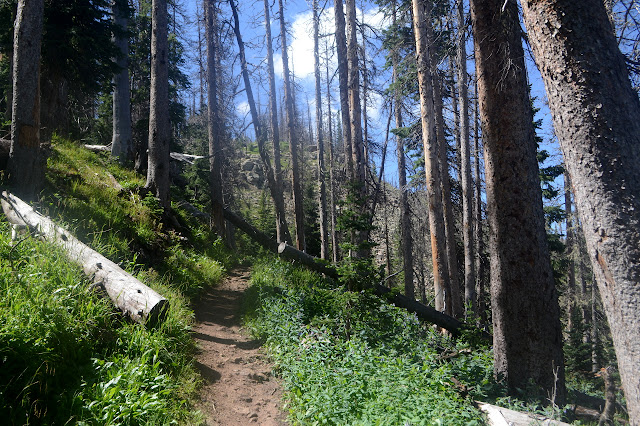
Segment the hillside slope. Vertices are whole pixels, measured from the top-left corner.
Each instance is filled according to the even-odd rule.
[[[109,301],[94,294],[78,266],[69,263],[63,252],[29,235],[22,235],[15,241],[10,240],[11,231],[3,216],[0,222],[0,375],[0,415],[11,424],[143,424],[198,424],[201,420],[192,403],[201,379],[193,364],[195,345],[189,332],[194,318],[189,304],[203,289],[221,281],[233,258],[207,229],[192,220],[188,214],[176,208],[177,223],[170,227],[161,221],[161,212],[153,198],[140,196],[139,188],[145,183],[140,177],[120,167],[106,155],[91,153],[72,143],[56,139],[48,162],[46,187],[36,208],[60,223],[83,241],[169,299],[171,308],[165,321],[155,329],[132,323],[121,316]]]

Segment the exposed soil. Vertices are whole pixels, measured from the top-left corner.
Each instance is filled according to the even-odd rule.
[[[282,393],[279,382],[271,374],[272,367],[267,363],[258,341],[252,340],[247,331],[241,327],[240,306],[243,294],[248,285],[249,270],[236,270],[231,272],[221,285],[210,289],[195,306],[196,324],[194,328],[194,337],[200,349],[197,359],[197,364],[206,383],[201,392],[201,400],[198,407],[205,416],[206,425],[223,425],[234,426],[252,423],[260,425],[274,426],[285,425],[285,415],[280,408]]]

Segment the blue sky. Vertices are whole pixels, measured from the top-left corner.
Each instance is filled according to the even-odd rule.
[[[297,102],[301,113],[306,117],[307,99],[310,104],[311,120],[315,116],[312,27],[310,2],[299,0],[285,2],[285,12],[289,26],[289,34],[288,38],[290,65],[296,82],[302,93],[298,93]],[[252,1],[238,1],[241,24],[241,31],[245,40],[249,62],[257,66],[267,56],[264,41],[264,5],[262,0]],[[530,54],[527,52],[527,67],[536,105],[540,110],[536,118],[541,119],[543,124],[540,134],[544,140],[544,146],[552,155],[549,161],[556,164],[562,161],[558,145],[554,141],[550,113],[545,101],[546,97],[540,76]],[[381,96],[371,96],[369,109],[370,138],[380,144],[384,141],[388,111],[383,109]],[[357,11],[359,19],[363,19],[371,26],[379,29],[386,25],[376,5],[371,2],[358,2],[366,5]],[[393,138],[390,138],[385,169],[385,179],[392,183],[397,182],[397,162]],[[256,98],[263,112],[268,107],[266,91],[268,87],[265,79],[259,79],[252,82]],[[321,19],[321,33],[332,33],[334,29],[333,14],[333,2],[328,1]],[[277,11],[277,1],[272,0],[271,25],[274,38],[279,36],[279,25]],[[235,104],[240,116],[248,115],[248,106],[243,91],[236,97]],[[274,60],[278,82],[281,86],[282,65],[278,42],[274,41],[275,56]],[[187,12],[195,16],[195,0],[187,0],[184,4]],[[391,75],[387,73],[379,76],[375,83],[381,86],[387,85]],[[372,59],[381,65],[384,60],[384,52],[380,52]],[[332,109],[335,114],[338,109],[336,92],[334,92]],[[473,62],[469,61],[468,70],[472,75],[475,71]],[[335,58],[330,58],[331,73],[335,68]],[[472,44],[468,42],[467,53],[472,53]],[[331,36],[325,39],[332,43]],[[324,69],[323,72],[323,92],[324,90]],[[379,158],[375,160],[379,168]]]

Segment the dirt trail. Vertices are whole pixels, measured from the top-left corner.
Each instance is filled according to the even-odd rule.
[[[207,425],[235,426],[253,423],[260,425],[277,426],[285,424],[285,414],[280,410],[282,396],[280,384],[271,374],[271,366],[266,363],[265,358],[258,341],[252,340],[247,331],[241,328],[240,309],[242,295],[248,284],[249,270],[236,270],[231,272],[221,285],[211,289],[204,295],[195,307],[195,311],[197,323],[194,327],[194,337],[201,349],[197,357],[197,365],[207,383],[201,393],[201,401],[198,407],[205,416]]]

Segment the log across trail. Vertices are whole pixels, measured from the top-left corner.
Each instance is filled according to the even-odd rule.
[[[102,287],[117,307],[127,316],[137,322],[152,325],[162,320],[169,306],[168,300],[123,270],[116,264],[90,248],[78,240],[66,230],[56,224],[50,219],[38,213],[29,205],[15,196],[5,191],[2,195],[1,202],[4,213],[8,220],[15,225],[25,226],[39,234],[46,240],[51,242],[60,247],[65,251],[69,259],[81,265],[85,273],[93,282],[97,286]]]
[[[231,272],[227,278],[221,285],[212,288],[199,300],[194,309],[197,322],[193,329],[193,335],[199,347],[196,364],[205,381],[197,408],[203,413],[207,425],[234,426],[248,424],[271,426],[284,425],[286,416],[280,408],[282,395],[281,387],[276,379],[271,375],[272,367],[265,361],[266,357],[260,350],[260,343],[252,339],[241,326],[240,311],[242,296],[248,285],[249,272],[245,270],[237,270]]]
[[[339,275],[336,269],[332,266],[324,263],[306,253],[284,243],[277,243],[234,212],[224,209],[224,218],[244,232],[251,238],[271,252],[278,254],[282,257],[296,262],[308,268],[334,279],[338,279]],[[414,313],[421,319],[437,325],[449,331],[455,336],[460,335],[462,331],[473,329],[473,326],[468,325],[429,306],[424,305],[401,294],[393,293],[389,299],[397,306]],[[376,285],[374,291],[381,296],[392,292],[391,290],[381,285]],[[480,336],[488,340],[491,338],[488,334],[481,332]]]

